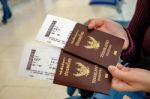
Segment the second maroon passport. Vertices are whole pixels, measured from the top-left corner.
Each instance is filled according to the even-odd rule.
[[[99,92],[106,94],[108,94],[110,89],[111,81],[111,77],[109,73],[106,69],[102,68],[101,67],[83,60],[74,56],[71,55],[63,51],[62,50],[58,63],[56,73],[54,79],[54,83],[57,84],[68,86],[70,86],[78,88],[92,91]]]
[[[107,68],[108,65],[116,65],[117,62],[123,47],[124,40],[122,39],[109,34],[98,30],[88,30],[87,26],[85,26],[81,24],[77,23],[66,45],[64,49],[66,51],[86,60],[102,66],[106,68]]]

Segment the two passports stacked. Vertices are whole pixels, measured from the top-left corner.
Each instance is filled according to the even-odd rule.
[[[107,66],[110,65],[116,65],[119,56],[121,52],[123,43],[124,42],[122,39],[97,30],[90,30],[85,26],[78,23],[77,23],[70,36],[64,48],[61,52],[58,63],[56,73],[54,79],[54,83],[62,85],[71,86],[79,88],[103,93],[108,94],[108,93],[110,89],[111,81],[111,77],[108,71],[107,70]]]
[[[37,37],[37,40],[49,43],[54,46],[57,47],[62,48],[60,55],[58,59],[57,67],[54,78],[54,83],[62,85],[75,87],[92,91],[99,92],[106,94],[109,92],[111,83],[111,76],[108,71],[107,69],[108,65],[116,65],[117,62],[121,52],[124,41],[120,38],[114,36],[107,33],[102,32],[98,30],[90,30],[85,26],[81,24],[54,16],[49,16],[45,21]],[[57,20],[54,19],[56,18]]]

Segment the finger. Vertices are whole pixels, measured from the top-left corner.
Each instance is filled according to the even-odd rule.
[[[129,84],[116,78],[114,78],[112,79],[112,83],[111,87],[116,90],[121,91],[133,91],[134,90],[132,86]]]
[[[94,29],[95,27],[95,20],[94,19],[90,19],[88,22],[88,29]]]
[[[131,69],[129,67],[125,67],[125,66],[121,64],[117,64],[116,67],[120,70],[125,71],[129,71]]]
[[[126,71],[124,72],[130,71],[130,68],[128,67],[123,67],[122,71]]]
[[[109,66],[108,68],[109,72],[113,75],[112,76],[121,80],[128,81],[132,81],[133,79],[130,74],[132,73],[128,72],[124,72],[124,71],[118,69],[117,67],[113,66]]]
[[[120,64],[117,64],[116,67],[121,70],[121,68],[122,70],[124,66]]]
[[[103,25],[104,25],[104,21],[106,20],[102,19],[98,18],[100,19],[90,19],[88,22],[88,28],[91,29],[97,28]]]
[[[100,27],[105,24],[105,21],[107,20],[100,18],[96,19],[95,20],[95,25],[96,27]]]

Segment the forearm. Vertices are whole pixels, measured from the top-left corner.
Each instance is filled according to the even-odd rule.
[[[132,61],[135,60],[135,57],[138,58],[138,56],[140,52],[139,53],[141,46],[142,48],[142,44],[144,36],[146,30],[149,25],[150,22],[149,21],[150,11],[147,9],[150,9],[147,2],[149,1],[147,0],[138,0],[135,12],[133,17],[128,28],[125,30],[128,32],[129,42],[130,42],[129,47],[127,50],[123,51],[121,58],[124,60],[128,61]]]

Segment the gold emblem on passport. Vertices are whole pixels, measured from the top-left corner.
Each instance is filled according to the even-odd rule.
[[[88,76],[90,72],[89,67],[86,66],[79,62],[76,62],[77,66],[78,66],[76,70],[78,71],[74,74],[72,74],[76,77],[86,76],[87,77]]]
[[[113,55],[117,55],[117,51],[115,50],[113,53]]]
[[[109,76],[106,72],[105,77],[106,78],[110,77]]]
[[[88,36],[89,40],[87,41],[87,45],[84,46],[85,48],[90,49],[98,49],[100,46],[100,42],[98,41],[94,38],[90,36]]]

